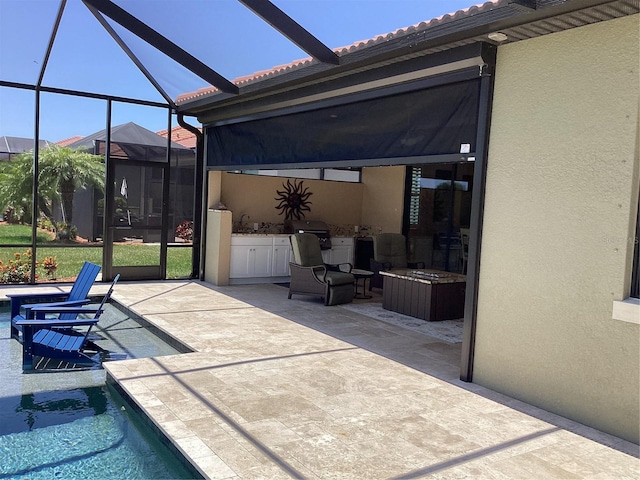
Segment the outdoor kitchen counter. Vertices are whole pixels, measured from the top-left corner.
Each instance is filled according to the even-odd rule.
[[[289,262],[293,260],[290,241],[290,234],[268,234],[254,233],[239,234],[233,233],[230,240],[229,271],[229,284],[248,283],[281,282],[288,281],[290,275]],[[322,250],[323,260],[327,263],[337,264],[342,263],[352,263],[354,244],[352,237],[331,237],[332,246],[328,249]]]

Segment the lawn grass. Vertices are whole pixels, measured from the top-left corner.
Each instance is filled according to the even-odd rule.
[[[55,275],[59,279],[70,279],[76,276],[85,261],[89,261],[102,266],[102,246],[88,247],[71,246],[67,247],[49,247],[45,245],[54,243],[47,237],[42,246],[38,245],[37,252],[37,259],[40,263],[45,257],[55,257],[58,264],[58,268]],[[114,244],[113,264],[125,266],[150,265],[158,265],[160,257],[160,244]],[[168,247],[167,260],[167,278],[187,278],[191,275],[192,255],[192,248],[178,247]],[[0,245],[22,243],[29,244],[31,231],[30,226],[16,225],[0,225]],[[25,253],[30,247],[0,247],[0,261],[6,264],[13,259],[15,253]],[[38,274],[45,281],[45,272],[39,269]],[[25,238],[25,231],[28,232]]]
[[[0,224],[0,245],[5,244],[31,244],[31,240],[32,226],[27,225]],[[37,243],[44,243],[52,241],[52,234],[38,230],[37,233]]]

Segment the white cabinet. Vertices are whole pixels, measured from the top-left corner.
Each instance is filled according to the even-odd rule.
[[[287,235],[282,237],[275,237],[273,240],[273,255],[271,276],[290,276],[290,270],[289,263],[291,260],[291,248],[289,238]]]
[[[231,239],[230,264],[229,279],[239,279],[234,283],[253,283],[257,281],[267,281],[274,277],[286,277],[290,276],[289,262],[294,260],[288,235],[249,235],[232,235]],[[350,237],[331,237],[332,249],[322,251],[323,260],[329,264],[349,263],[353,265],[354,253],[354,239]]]
[[[230,266],[229,278],[243,279],[254,278],[285,277],[290,275],[289,264],[291,256],[291,249],[288,235],[233,235],[231,239]]]
[[[267,277],[271,275],[272,267],[273,246],[272,239],[268,237],[242,237],[236,238],[232,237],[230,257],[230,267],[229,278],[236,278]]]
[[[354,253],[354,239],[351,237],[332,237],[331,242],[332,248],[329,250],[322,250],[323,260],[327,263],[331,264],[350,263],[353,265]]]

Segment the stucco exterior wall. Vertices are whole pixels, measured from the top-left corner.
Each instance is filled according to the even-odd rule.
[[[585,424],[637,443],[639,435],[639,379],[640,325],[611,319],[613,301],[628,296],[632,219],[637,207],[638,191],[639,28],[638,15],[502,46],[498,51],[493,117],[491,126],[481,258],[477,328],[473,381]]]

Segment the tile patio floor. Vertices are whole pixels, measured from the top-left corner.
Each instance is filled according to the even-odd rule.
[[[105,363],[106,373],[124,389],[208,479],[306,478],[311,479],[478,478],[497,479],[640,479],[638,446],[544,411],[479,386],[459,381],[460,344],[451,344],[366,317],[339,307],[326,307],[311,297],[297,296],[287,301],[287,289],[274,284],[216,287],[195,281],[119,283],[113,298],[194,349],[195,353]]]

